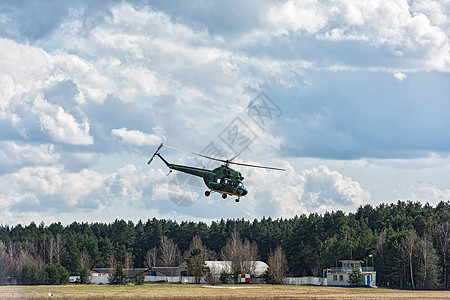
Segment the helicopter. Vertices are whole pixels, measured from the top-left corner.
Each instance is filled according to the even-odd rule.
[[[237,197],[234,201],[239,202],[241,196],[245,196],[249,193],[245,188],[243,182],[244,178],[240,172],[232,169],[228,166],[231,164],[242,166],[274,170],[283,171],[286,169],[239,163],[231,161],[237,157],[236,156],[229,160],[225,160],[211,157],[202,154],[196,153],[161,143],[153,155],[148,162],[148,166],[152,162],[155,156],[158,156],[167,166],[170,170],[168,175],[174,170],[203,178],[205,184],[209,190],[205,191],[205,196],[209,197],[211,193],[216,192],[221,194],[223,199],[226,199],[228,195]],[[208,159],[218,161],[224,164],[212,170],[204,169],[182,165],[172,164],[162,157],[159,151],[163,146],[188,153]]]

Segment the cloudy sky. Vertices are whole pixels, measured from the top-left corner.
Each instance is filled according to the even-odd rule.
[[[0,190],[0,224],[71,222],[113,222],[116,218],[136,221],[155,217],[178,220],[208,221],[223,218],[291,217],[297,214],[336,210],[353,211],[360,205],[412,200],[433,204],[450,199],[450,97],[450,4],[449,0],[433,1],[382,0],[284,1],[95,1],[7,1],[0,1]],[[157,157],[149,167],[146,162],[161,142],[193,151],[222,158],[238,156],[235,161],[285,168],[284,172],[238,167],[244,176],[249,195],[236,204],[231,197],[224,201],[217,193],[205,198],[202,180],[173,172],[167,177],[168,169]],[[162,148],[161,153],[170,162],[210,168],[216,164],[170,148]]]

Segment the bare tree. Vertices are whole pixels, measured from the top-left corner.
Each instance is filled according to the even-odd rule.
[[[374,259],[376,264],[380,270],[385,270],[384,249],[384,247],[386,243],[386,240],[387,232],[385,228],[379,235],[374,251],[372,261],[372,267],[374,267]],[[381,280],[384,278],[376,278]],[[386,282],[383,283],[386,284]]]
[[[16,253],[15,246],[10,240],[5,246],[3,256],[2,254],[1,260],[7,272],[11,274],[15,274],[16,269],[14,261],[15,261],[14,257],[14,253]]]
[[[21,270],[21,268],[25,262],[32,266],[34,266],[38,268],[43,268],[45,264],[44,265],[44,261],[38,254],[38,252],[35,244],[30,242],[19,242],[18,245],[17,250],[18,248],[18,254],[15,258],[19,265]]]
[[[234,276],[236,281],[238,274],[243,273],[254,274],[255,268],[254,262],[258,259],[258,251],[257,246],[255,242],[251,243],[247,238],[243,243],[240,238],[239,234],[235,229],[227,240],[227,242],[221,251],[222,260],[231,261],[231,271]]]
[[[87,270],[91,269],[90,268],[90,259],[88,254],[84,252],[82,252],[79,259],[79,266],[80,270],[86,269]]]
[[[413,272],[413,267],[414,251],[416,247],[417,236],[414,230],[410,230],[406,236],[404,238],[401,244],[401,253],[403,258],[407,263],[409,267],[411,285],[414,290],[415,288]]]
[[[108,262],[109,268],[114,269],[115,269],[116,265],[117,265],[117,261],[114,254],[112,253],[110,253],[108,257]]]
[[[54,263],[60,263],[61,261],[62,256],[64,252],[64,245],[60,235],[59,234],[55,237],[51,236],[51,237],[43,239],[40,244],[41,255],[43,261],[51,264]]]
[[[133,261],[132,254],[130,252],[126,252],[124,260],[124,270],[127,274],[129,277],[130,273],[130,269],[132,266],[132,259]]]
[[[259,258],[257,245],[255,241],[251,243],[247,238],[242,245],[241,253],[242,257],[242,265],[241,269],[243,273],[252,274],[254,274],[256,269],[255,262]]]
[[[240,251],[242,247],[242,243],[240,239],[239,233],[235,229],[227,240],[227,242],[221,250],[221,256],[222,260],[231,262],[231,268],[230,272],[234,274],[235,273],[240,273],[241,271],[240,266],[241,258]]]
[[[274,252],[271,251],[270,255],[269,255],[267,263],[269,267],[268,271],[270,276],[274,283],[280,283],[285,276],[285,272],[288,270],[286,257],[281,247],[277,247]]]
[[[132,267],[133,257],[132,259],[132,254],[130,252],[126,252],[124,260],[124,267],[125,269],[129,269]]]
[[[166,267],[173,266],[177,266],[178,261],[179,263],[180,252],[177,246],[173,241],[173,240],[165,236],[162,236],[160,240],[159,251],[161,265]]]
[[[151,268],[156,266],[157,264],[157,256],[158,258],[157,251],[158,253],[157,247],[153,247],[153,248],[148,250],[145,257],[145,263],[146,267]]]
[[[430,289],[434,289],[437,285],[437,275],[436,268],[437,256],[432,244],[426,236],[418,240],[417,246],[419,250],[420,258],[421,256],[422,267],[419,273],[422,280],[422,288]]]
[[[25,263],[38,268],[42,268],[44,264],[43,260],[41,258],[37,253],[35,244],[28,242],[8,242],[7,244],[1,243],[0,246],[0,261],[3,265],[7,273],[12,275],[15,277],[19,276]]]
[[[200,249],[201,253],[205,256],[205,260],[214,260],[216,255],[215,255],[214,251],[211,250],[206,247],[202,242],[202,240],[200,236],[197,235],[193,236],[193,237],[189,247],[189,249],[184,252],[183,258],[186,259],[191,256],[191,252],[195,249]]]
[[[6,253],[6,246],[2,240],[0,240],[0,262],[1,260],[5,255]]]
[[[54,260],[56,263],[60,263],[65,250],[64,247],[64,242],[63,242],[60,234],[57,234],[53,244],[53,251],[52,249]]]
[[[54,243],[54,239],[55,238],[51,237],[47,240],[46,238],[44,241],[45,244],[44,247],[47,258],[48,263],[52,264],[53,262],[53,257]]]
[[[24,247],[23,247],[21,248],[20,248],[17,254],[17,256],[15,260],[17,262],[19,262],[20,268],[26,263],[30,265],[35,265],[35,262],[33,257],[31,253]]]
[[[449,289],[448,278],[448,259],[450,256],[450,223],[447,221],[437,227],[435,234],[435,238],[438,252],[441,258],[442,268],[443,285],[444,289]]]

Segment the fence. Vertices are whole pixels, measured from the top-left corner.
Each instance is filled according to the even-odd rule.
[[[172,276],[174,277],[166,276],[145,276],[145,278],[144,282],[160,282],[181,283],[196,283],[195,277],[193,276]],[[207,282],[204,277],[200,277],[200,283],[205,284],[203,283],[207,283]]]
[[[326,278],[316,277],[288,277],[283,279],[283,284],[292,285],[327,285],[327,280]]]
[[[319,277],[288,277],[283,279],[283,284],[290,285],[327,285],[327,279]],[[145,276],[144,282],[158,282],[181,283],[187,283],[192,284],[196,283],[195,277],[193,276]],[[90,276],[90,284],[108,284],[108,276]],[[263,282],[262,278],[251,278],[251,284],[262,284]],[[201,277],[200,282],[202,284],[208,284],[204,277]],[[74,282],[77,277],[79,280],[79,276],[71,276],[71,282]]]

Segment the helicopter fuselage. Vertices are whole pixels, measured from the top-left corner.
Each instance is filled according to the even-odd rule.
[[[182,165],[173,164],[169,163],[159,154],[155,154],[160,157],[165,164],[169,167],[169,169],[178,171],[203,178],[205,185],[211,190],[215,192],[221,193],[224,199],[227,195],[233,195],[239,197],[247,195],[247,191],[244,186],[242,182],[244,178],[241,173],[237,171],[232,169],[225,165],[223,165],[212,170],[205,169],[193,167]],[[206,193],[207,195],[210,193]]]

